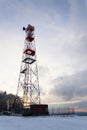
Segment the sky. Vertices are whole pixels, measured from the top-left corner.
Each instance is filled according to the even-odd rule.
[[[73,104],[77,107],[81,106],[83,107],[87,107],[87,25],[86,27],[87,19],[87,0],[14,0],[0,0],[0,90],[6,91],[9,93],[16,93],[17,87],[20,68],[21,63],[24,44],[25,33],[22,31],[22,27],[28,24],[35,26],[35,42],[37,50],[37,58],[39,74],[39,80],[40,84],[41,96],[42,103],[57,104],[64,104],[69,103]]]

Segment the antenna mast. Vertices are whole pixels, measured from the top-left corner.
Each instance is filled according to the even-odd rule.
[[[23,32],[24,30],[26,34],[25,39],[23,52],[21,65],[19,77],[17,91],[17,95],[21,97],[23,101],[23,104],[25,108],[29,108],[30,106],[31,105],[36,104],[40,104],[40,93],[39,84],[38,69],[37,65],[36,52],[35,43],[35,39],[34,35],[35,27],[29,24],[27,27],[23,27]]]

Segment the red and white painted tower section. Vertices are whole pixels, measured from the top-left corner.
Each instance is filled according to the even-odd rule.
[[[25,38],[25,42],[23,52],[21,66],[20,71],[18,84],[17,91],[17,95],[21,97],[23,101],[24,107],[29,107],[31,105],[36,104],[40,104],[40,92],[39,85],[38,70],[37,65],[36,52],[35,43],[35,39],[34,35],[35,27],[33,27],[33,26],[29,24],[27,27],[23,27],[23,31],[24,30],[26,34]]]

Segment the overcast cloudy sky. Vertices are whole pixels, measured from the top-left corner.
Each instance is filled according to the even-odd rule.
[[[39,71],[39,76],[42,102],[53,103],[67,103],[71,102],[72,103],[82,104],[85,106],[87,98],[87,0],[0,0],[0,90],[5,90],[9,93],[16,93],[17,86],[20,67],[22,55],[22,51],[24,46],[24,41],[25,35],[23,31],[22,32],[22,27],[28,25],[26,24],[31,24],[35,26],[35,39],[37,50],[37,55]]]

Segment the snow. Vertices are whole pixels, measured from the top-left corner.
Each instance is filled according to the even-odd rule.
[[[54,116],[38,117],[25,117],[9,116],[0,116],[0,130],[87,130],[87,117],[78,116],[72,117],[66,117]]]

